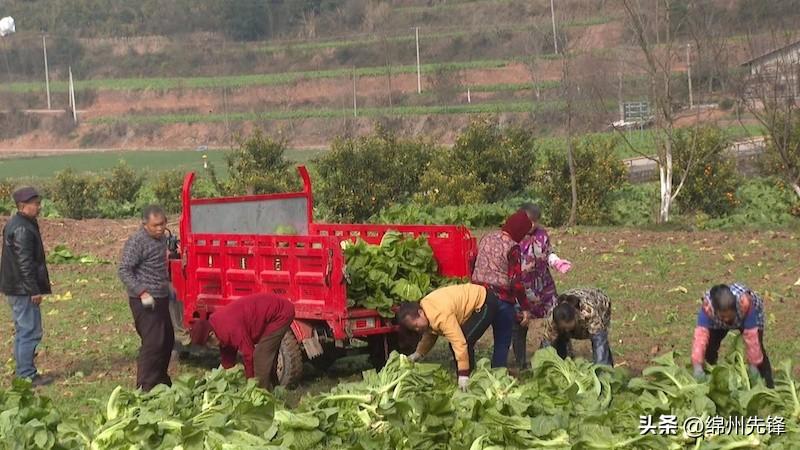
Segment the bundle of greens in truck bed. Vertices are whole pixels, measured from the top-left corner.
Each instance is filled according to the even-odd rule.
[[[394,316],[390,308],[403,301],[417,301],[436,288],[461,280],[442,277],[438,274],[438,266],[432,250],[425,237],[409,238],[398,232],[390,231],[383,236],[380,245],[370,245],[359,238],[355,243],[343,240],[342,245],[346,262],[346,272],[348,280],[348,307],[357,306],[376,310],[384,317]]]

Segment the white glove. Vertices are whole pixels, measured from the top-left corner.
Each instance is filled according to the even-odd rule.
[[[148,293],[144,293],[140,298],[143,306],[147,308],[153,309],[155,301],[153,297]]]
[[[469,381],[469,377],[467,376],[459,376],[458,379],[458,383],[459,389],[463,392],[467,392],[468,388]]]
[[[408,356],[408,360],[412,362],[416,362],[422,358],[422,355],[416,352],[415,352]]]

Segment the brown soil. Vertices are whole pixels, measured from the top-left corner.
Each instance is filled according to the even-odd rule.
[[[58,245],[66,245],[74,254],[90,254],[106,260],[114,261],[118,259],[123,245],[128,236],[137,230],[139,223],[136,219],[119,220],[97,219],[80,221],[69,219],[40,219],[39,221],[43,241],[48,252]],[[0,229],[5,226],[9,217],[0,217]]]

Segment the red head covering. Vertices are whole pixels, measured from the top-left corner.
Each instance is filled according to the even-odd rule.
[[[524,211],[520,210],[509,216],[502,228],[503,231],[509,234],[514,241],[518,243],[521,242],[526,235],[531,229],[532,223],[528,216]]]

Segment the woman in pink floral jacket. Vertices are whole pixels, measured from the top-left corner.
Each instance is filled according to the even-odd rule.
[[[530,306],[531,318],[546,318],[554,306],[557,295],[555,283],[549,268],[557,269],[560,273],[567,273],[571,268],[571,262],[558,258],[551,244],[548,232],[540,225],[541,211],[537,205],[530,203],[525,203],[520,209],[526,213],[533,223],[532,231],[523,239],[520,245],[522,264],[522,279]],[[523,369],[529,368],[526,343],[528,330],[528,326],[516,326],[514,331],[513,348],[518,368]]]

